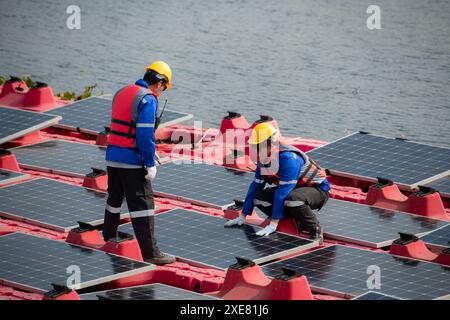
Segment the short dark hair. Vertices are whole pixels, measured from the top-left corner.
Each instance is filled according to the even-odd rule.
[[[150,69],[148,70],[147,70],[143,78],[144,81],[149,85],[153,85],[161,81],[164,83],[167,83],[167,79],[163,76],[157,73],[156,71]]]

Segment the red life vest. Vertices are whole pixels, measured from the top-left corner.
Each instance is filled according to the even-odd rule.
[[[316,162],[303,152],[297,148],[289,145],[280,144],[279,153],[290,151],[295,153],[301,157],[305,162],[301,169],[300,175],[298,181],[297,179],[296,187],[310,187],[318,185],[326,178],[326,173]],[[263,167],[260,168],[261,173],[261,177],[268,183],[278,185],[280,182],[278,172],[274,174],[269,172],[263,172],[265,171]]]
[[[110,131],[107,138],[107,144],[112,145],[131,148],[136,147],[136,125],[139,111],[138,107],[141,101],[146,95],[151,94],[157,99],[159,98],[149,89],[136,85],[128,85],[117,92],[113,98],[112,107],[112,117],[110,127]]]

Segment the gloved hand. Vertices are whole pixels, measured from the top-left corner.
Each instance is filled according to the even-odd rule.
[[[156,166],[152,166],[154,167],[146,168],[147,171],[147,175],[145,177],[146,180],[151,181],[156,177],[156,173],[157,171]]]
[[[256,231],[256,235],[261,236],[267,236],[275,232],[277,228],[278,222],[278,220],[272,220],[266,227],[261,230],[257,232]]]
[[[239,217],[229,221],[225,223],[224,227],[230,227],[235,225],[242,226],[245,222],[245,215],[241,214]]]

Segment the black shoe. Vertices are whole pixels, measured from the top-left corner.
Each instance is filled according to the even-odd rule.
[[[315,228],[311,230],[309,234],[310,238],[310,240],[317,241],[320,243],[318,244],[322,244],[324,240],[323,235],[323,231],[321,226],[316,226]]]
[[[161,252],[151,258],[145,259],[143,260],[146,262],[147,262],[158,265],[163,265],[173,263],[177,260],[176,259],[174,256],[170,255]]]

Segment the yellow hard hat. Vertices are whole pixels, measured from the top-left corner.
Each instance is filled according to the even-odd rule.
[[[265,141],[272,137],[274,138],[272,139],[277,139],[278,135],[278,131],[274,126],[269,123],[261,123],[257,125],[256,125],[252,131],[251,135],[248,141],[249,144],[254,145],[260,144],[260,143]]]
[[[146,70],[152,70],[163,76],[167,79],[167,84],[166,82],[167,89],[171,89],[172,72],[170,67],[166,62],[162,61],[156,61],[146,67]]]

